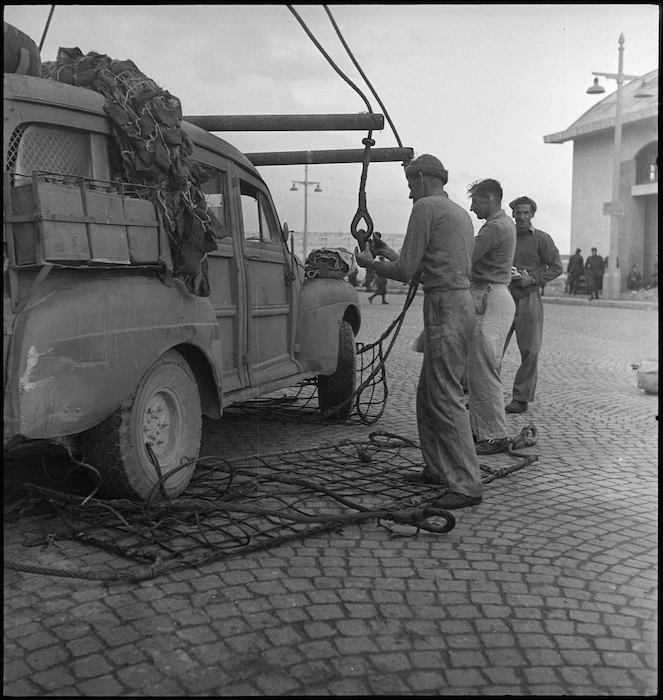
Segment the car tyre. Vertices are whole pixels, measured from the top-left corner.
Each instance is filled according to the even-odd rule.
[[[350,415],[354,405],[354,400],[349,400],[356,388],[356,345],[354,333],[351,324],[342,320],[339,331],[338,359],[336,371],[330,375],[319,375],[318,380],[318,399],[319,407],[324,417],[330,420],[346,420]]]
[[[150,496],[157,498],[162,496],[162,488],[168,498],[175,497],[184,491],[195,469],[195,463],[178,469],[183,464],[197,458],[201,442],[202,420],[201,404],[197,382],[186,360],[177,351],[169,350],[160,357],[144,375],[134,395],[127,400],[103,422],[80,435],[80,443],[85,453],[85,460],[99,471],[101,478],[101,493],[112,497],[145,500]],[[150,459],[145,443],[149,443],[159,465],[159,470]],[[174,472],[162,482],[162,487],[155,488],[161,476]]]

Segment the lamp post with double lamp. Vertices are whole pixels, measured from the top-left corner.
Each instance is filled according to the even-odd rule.
[[[628,75],[623,72],[623,58],[625,38],[622,32],[619,38],[618,73],[592,72],[592,75],[613,79],[617,82],[614,147],[613,158],[612,178],[611,201],[604,203],[603,212],[611,216],[609,247],[609,264],[607,272],[607,283],[606,290],[608,299],[618,299],[621,292],[621,277],[619,269],[619,249],[620,219],[624,214],[623,206],[620,200],[620,182],[623,96],[622,91],[624,81],[640,80],[640,76]],[[599,84],[598,77],[594,77],[593,85],[586,90],[587,94],[603,94],[606,90]],[[646,96],[635,93],[635,97]]]
[[[303,260],[306,261],[307,249],[307,243],[308,223],[307,219],[308,211],[307,205],[308,193],[308,186],[314,184],[316,185],[315,192],[322,192],[319,181],[308,181],[308,165],[305,165],[305,181],[293,181],[290,191],[298,191],[297,185],[304,185],[304,226],[302,244]]]

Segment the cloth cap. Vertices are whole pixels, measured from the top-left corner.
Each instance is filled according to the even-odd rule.
[[[405,169],[406,178],[419,173],[425,175],[429,175],[441,179],[445,185],[448,180],[448,172],[438,158],[429,154],[424,154],[411,161],[409,165]]]
[[[536,213],[537,209],[537,205],[535,201],[529,197],[525,196],[522,196],[515,199],[509,203],[510,208],[513,210],[516,206],[520,205],[529,204],[531,208],[533,213]]]

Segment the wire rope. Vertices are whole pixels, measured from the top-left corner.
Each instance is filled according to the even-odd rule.
[[[336,64],[315,37],[304,21],[292,6],[293,5],[285,5],[291,12],[314,44],[341,78],[357,92],[364,102],[370,114],[373,113],[370,103],[363,92],[350,80]]]
[[[329,18],[340,40],[347,52],[353,63],[371,91],[373,95],[383,111],[386,118],[393,132],[399,147],[402,147],[402,143],[398,133],[385,106],[369,80],[360,66],[345,40],[327,5],[322,5]]]
[[[39,45],[39,51],[41,51],[43,47],[55,8],[55,4],[52,4],[49,13],[45,26]]]

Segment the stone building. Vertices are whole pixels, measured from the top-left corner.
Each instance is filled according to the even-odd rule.
[[[651,275],[658,262],[658,69],[622,87],[622,135],[619,201],[623,209],[619,229],[618,258],[623,290],[626,276],[632,265],[636,264],[645,277]],[[605,257],[609,253],[610,216],[604,213],[604,204],[612,200],[612,177],[615,130],[616,91],[596,104],[564,131],[544,136],[544,143],[557,144],[573,141],[571,238],[570,251],[581,247],[583,256],[588,256],[593,246]],[[644,92],[650,93],[648,97],[635,96]]]

